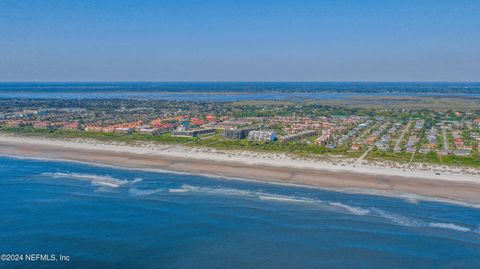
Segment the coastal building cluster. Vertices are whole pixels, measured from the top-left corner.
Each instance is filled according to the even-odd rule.
[[[464,157],[474,157],[479,155],[480,147],[480,115],[475,113],[455,112],[430,114],[423,116],[412,113],[398,116],[393,113],[357,113],[336,115],[334,109],[330,109],[330,115],[321,115],[320,109],[315,110],[319,115],[302,115],[289,107],[282,109],[270,108],[270,114],[264,112],[270,107],[257,108],[247,111],[226,105],[173,102],[168,102],[163,106],[148,106],[135,107],[122,104],[110,108],[111,101],[107,101],[88,108],[78,107],[50,107],[37,109],[31,108],[15,109],[15,105],[4,107],[0,114],[0,126],[4,129],[33,129],[55,131],[59,130],[94,133],[108,133],[126,135],[138,134],[147,136],[212,139],[212,143],[220,141],[247,141],[251,143],[272,143],[305,145],[343,152],[362,152],[367,151],[389,152],[397,154],[426,154],[435,153],[442,156],[450,155]]]

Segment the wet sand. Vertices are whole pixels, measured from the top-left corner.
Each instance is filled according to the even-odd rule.
[[[406,193],[436,198],[463,201],[476,204],[480,204],[480,184],[474,182],[452,181],[420,178],[361,173],[328,171],[298,167],[287,167],[261,164],[257,165],[238,163],[227,161],[202,160],[194,158],[176,157],[165,155],[144,154],[112,151],[100,149],[96,150],[90,148],[88,149],[69,148],[53,145],[24,143],[25,144],[0,141],[0,154],[7,156],[27,157],[84,162],[94,164],[118,166],[127,168],[146,169],[158,169],[176,172],[185,172],[256,180],[260,181],[303,185],[324,188],[329,188],[349,190],[354,189],[364,189],[394,194]]]

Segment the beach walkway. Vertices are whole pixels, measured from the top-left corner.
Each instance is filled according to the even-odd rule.
[[[356,164],[361,164],[361,163],[365,158],[372,149],[373,151],[373,148],[375,147],[371,146],[357,159]]]

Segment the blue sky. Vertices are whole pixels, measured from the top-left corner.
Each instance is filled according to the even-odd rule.
[[[281,1],[244,0],[192,1],[177,0],[169,1],[147,1],[98,0],[94,1],[2,0],[0,4],[0,81],[480,81],[480,1],[442,0],[352,1]]]

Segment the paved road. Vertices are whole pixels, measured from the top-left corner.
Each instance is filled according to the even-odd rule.
[[[402,132],[395,145],[394,148],[398,148],[399,147],[401,142],[402,142],[405,135],[409,129],[409,128],[411,124],[411,122],[408,122],[408,123]]]
[[[449,150],[448,137],[447,139],[446,129],[444,128],[442,128],[443,142],[443,147],[445,152],[448,152]]]

